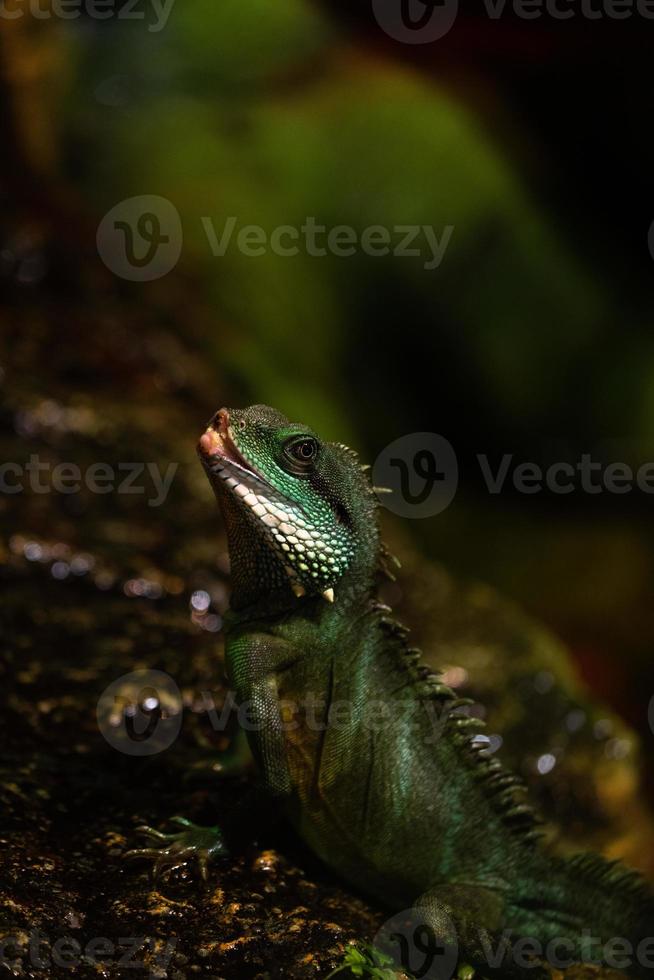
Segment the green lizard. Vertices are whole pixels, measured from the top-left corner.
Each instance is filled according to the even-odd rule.
[[[654,933],[654,896],[640,876],[591,854],[564,859],[545,848],[519,782],[485,753],[480,722],[466,715],[465,704],[419,662],[419,653],[407,646],[406,632],[375,597],[379,572],[388,559],[379,537],[376,496],[352,449],[323,441],[304,425],[293,424],[270,407],[254,406],[244,410],[219,410],[200,441],[198,452],[217,497],[227,527],[233,587],[232,610],[226,623],[228,673],[238,701],[248,707],[248,740],[266,792],[277,801],[304,840],[327,865],[366,894],[396,910],[414,907],[442,942],[456,942],[462,960],[489,972],[489,952],[510,935],[501,969],[509,974],[522,972],[510,955],[513,941],[527,936],[543,944],[563,939],[574,960],[583,959],[583,929],[606,942],[618,935],[636,946]],[[205,877],[208,862],[228,852],[220,828],[199,828],[177,817],[183,828],[175,835],[144,828],[154,845],[129,854],[157,857],[157,871],[198,858]]]

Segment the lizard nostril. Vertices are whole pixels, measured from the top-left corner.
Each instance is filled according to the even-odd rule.
[[[214,428],[221,434],[226,434],[229,423],[229,412],[227,408],[221,408],[215,415],[211,421],[210,425]]]

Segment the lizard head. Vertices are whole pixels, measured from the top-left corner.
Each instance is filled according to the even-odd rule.
[[[333,603],[341,580],[357,556],[361,539],[370,540],[376,536],[375,506],[371,490],[354,453],[343,445],[323,441],[306,425],[291,423],[287,418],[268,406],[257,405],[241,410],[223,408],[217,412],[199,441],[198,452],[217,497],[226,522],[235,591],[241,594],[241,604],[252,602],[280,587],[292,590],[297,597],[318,594]]]

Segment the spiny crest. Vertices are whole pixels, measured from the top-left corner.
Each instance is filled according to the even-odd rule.
[[[401,566],[399,559],[390,551],[384,542],[380,542],[378,557],[378,570],[381,575],[391,581],[396,581],[395,569],[399,570]],[[390,607],[387,607],[390,613]]]
[[[343,443],[338,442],[333,444],[352,458],[356,462],[358,462],[359,458],[358,454],[355,450]]]
[[[627,900],[648,904],[650,909],[654,909],[654,893],[649,884],[640,873],[626,867],[619,861],[610,861],[597,854],[583,852],[564,860],[568,868],[575,871],[580,876],[588,879],[603,887],[619,893]]]
[[[437,701],[445,717],[444,734],[454,739],[483,788],[486,797],[496,810],[509,830],[526,843],[536,843],[543,834],[538,825],[543,822],[525,800],[526,788],[522,780],[489,755],[486,741],[479,731],[486,726],[482,720],[465,714],[465,710],[475,702],[471,699],[459,697],[456,692],[442,682],[442,675],[421,664],[422,651],[405,643],[409,630],[390,615],[392,610],[387,606],[375,601],[373,607],[379,618],[379,623],[388,637],[396,642],[412,689],[419,698]]]

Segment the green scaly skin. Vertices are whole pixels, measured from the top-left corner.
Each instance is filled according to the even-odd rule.
[[[536,821],[517,779],[484,754],[479,722],[465,715],[465,703],[420,664],[418,652],[408,648],[404,630],[375,599],[377,582],[386,557],[378,532],[376,497],[354,453],[343,445],[323,442],[305,425],[296,425],[266,406],[218,412],[199,445],[200,456],[215,492],[227,527],[233,580],[232,610],[227,625],[226,663],[238,701],[249,704],[248,740],[266,792],[277,800],[304,840],[328,866],[369,896],[393,909],[416,908],[442,941],[457,940],[461,960],[490,973],[485,944],[495,950],[508,929],[513,940],[529,936],[544,945],[557,936],[570,942],[565,953],[583,959],[580,938],[585,928],[604,942],[618,935],[635,945],[654,932],[654,895],[636,874],[591,854],[565,859],[547,852],[540,841]],[[158,855],[159,869],[198,855],[202,865],[226,852],[218,828],[190,828],[135,855]],[[507,956],[500,967],[503,974],[532,975]]]

